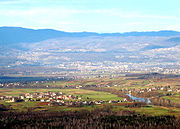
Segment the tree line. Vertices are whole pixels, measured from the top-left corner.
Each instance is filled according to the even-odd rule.
[[[113,111],[109,108],[104,108],[102,109],[96,109],[92,111],[83,110],[81,111],[77,111],[71,112],[73,111],[59,112],[0,112],[0,127],[4,129],[16,129],[25,128],[44,129],[49,128],[49,129],[53,128],[68,129],[102,129],[106,128],[110,129],[137,128],[150,128],[148,129],[155,128],[178,128],[180,127],[180,123],[179,119],[173,116],[148,116],[136,114],[135,112],[131,111],[121,110],[117,112]]]
[[[111,88],[97,87],[89,86],[85,86],[87,87],[83,87],[83,89],[94,90],[95,91],[108,92],[112,94],[114,94],[118,96],[118,97],[125,98],[129,101],[133,101],[132,100],[129,96],[125,94],[121,91],[116,89]]]

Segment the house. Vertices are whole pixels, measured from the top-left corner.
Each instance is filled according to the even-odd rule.
[[[4,96],[0,96],[0,100],[4,100],[6,98]]]
[[[5,101],[9,103],[18,101],[19,99],[16,97],[12,97],[12,99],[11,97],[9,101]]]
[[[127,102],[127,99],[125,98],[122,99],[124,100],[122,101]]]
[[[46,100],[42,99],[41,98],[41,102],[44,102]]]
[[[96,101],[95,104],[99,104],[97,105],[102,104],[100,102]]]
[[[20,96],[20,99],[24,99],[24,96]]]
[[[16,99],[12,98],[8,101],[5,102],[12,103],[10,102],[15,102],[15,100]]]
[[[59,106],[59,103],[55,102],[50,102],[52,103],[48,103],[48,106]]]
[[[151,87],[149,90],[148,88],[148,92],[151,92],[152,91]]]

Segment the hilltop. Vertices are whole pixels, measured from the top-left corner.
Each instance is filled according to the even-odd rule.
[[[136,32],[114,33],[105,33],[83,32],[67,32],[49,29],[40,29],[36,30],[18,27],[0,27],[0,70],[2,75],[9,73],[33,74],[39,72],[42,74],[46,73],[53,74],[62,74],[63,71],[73,71],[73,73],[84,70],[89,74],[102,74],[102,71],[106,70],[107,73],[117,73],[117,71],[121,73],[133,71],[144,71],[144,70],[152,72],[161,72],[174,73],[178,72],[178,64],[180,61],[179,54],[180,56],[180,41],[179,43],[180,36],[180,32],[167,30],[160,31],[144,32]],[[38,68],[40,65],[41,69]],[[46,70],[43,69],[46,67]]]
[[[49,39],[64,37],[78,37],[97,36],[124,36],[122,37],[131,36],[175,36],[180,35],[180,32],[176,31],[166,30],[159,31],[135,32],[115,33],[104,33],[86,32],[66,32],[57,30],[49,29],[33,29],[18,27],[0,27],[0,35],[1,43],[4,44],[11,44],[29,42],[37,42]]]

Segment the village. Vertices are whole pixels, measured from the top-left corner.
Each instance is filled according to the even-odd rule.
[[[132,94],[133,93],[141,94],[144,93],[148,93],[149,91],[149,93],[157,91],[162,91],[167,92],[167,94],[171,95],[175,93],[179,93],[180,91],[180,89],[178,88],[173,88],[170,86],[154,86],[156,87],[148,88],[142,88],[134,89],[136,88],[132,89],[134,88],[129,88],[121,90],[122,91],[126,93]]]
[[[150,92],[161,91],[168,92],[170,94],[176,93],[180,93],[180,88],[174,87],[168,86],[170,85],[166,86],[160,86],[148,85],[148,87],[144,88],[146,87],[136,88],[132,88],[129,86],[131,88],[124,88],[124,87],[120,85],[122,88],[118,90],[120,91],[127,94],[128,92],[128,94],[135,93],[139,94],[144,93]],[[120,87],[117,85],[111,85],[113,86],[107,85],[103,85],[105,86],[99,85],[92,85],[90,86],[84,86],[87,87],[105,87],[109,88]]]
[[[42,92],[38,93],[36,92],[34,93],[26,93],[15,97],[13,96],[0,96],[0,100],[3,100],[8,103],[21,102],[33,102],[33,101],[45,103],[49,106],[82,106],[93,105],[97,105],[105,103],[116,103],[127,102],[127,99],[125,98],[122,100],[108,100],[110,101],[98,100],[99,101],[92,100],[88,97],[86,98],[82,98],[78,96],[70,95],[64,94],[66,93],[58,92]]]

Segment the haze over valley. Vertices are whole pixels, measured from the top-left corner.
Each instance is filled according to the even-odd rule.
[[[173,73],[179,73],[180,53],[180,32],[174,31],[167,31],[141,32],[113,33],[102,33],[80,32],[66,32],[49,29],[36,30],[17,27],[1,27],[0,30],[1,39],[0,44],[0,55],[1,63],[0,61],[1,73],[2,75],[8,74],[8,69],[16,69],[14,73],[33,74],[40,72],[41,71],[34,71],[35,67],[39,67],[48,68],[49,74],[57,74],[62,73],[59,71],[80,71],[78,72],[84,71],[88,72],[93,71],[99,71],[101,73],[107,71],[124,73],[134,71],[158,72]],[[23,67],[24,71],[17,70],[18,67]],[[57,69],[58,72],[54,72],[53,69]]]

